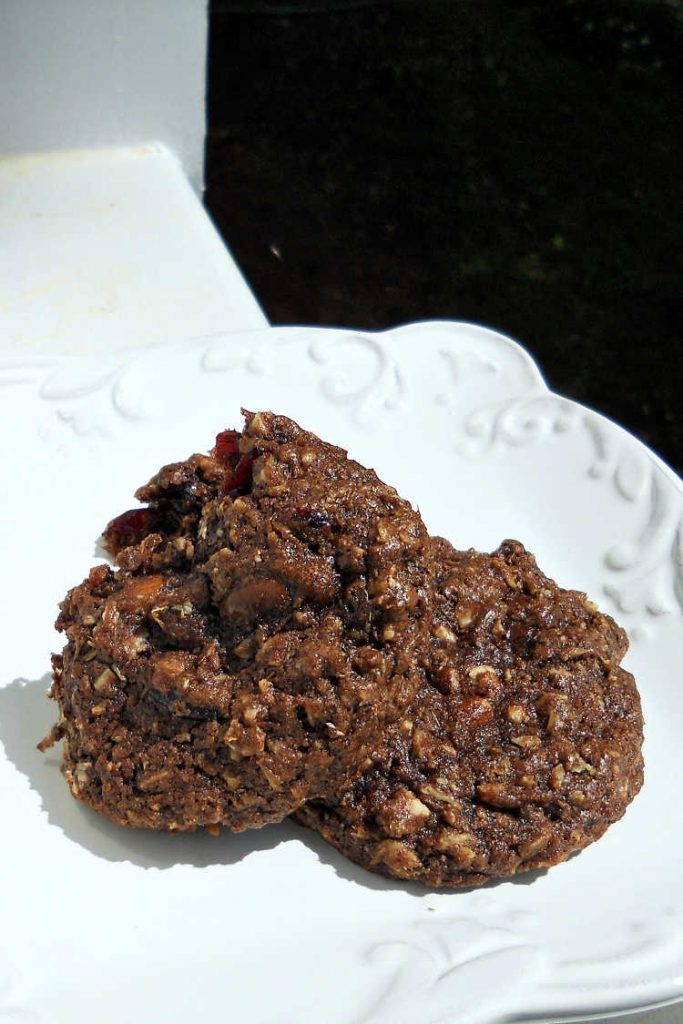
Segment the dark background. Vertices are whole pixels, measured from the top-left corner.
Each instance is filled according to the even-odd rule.
[[[681,321],[683,133],[681,129],[683,8],[682,0],[470,0],[416,0],[279,3],[213,1],[211,9],[206,205],[273,324],[301,323],[380,329],[417,319],[448,318],[477,321],[519,338],[536,358],[552,387],[611,416],[645,440],[679,471],[683,468]]]

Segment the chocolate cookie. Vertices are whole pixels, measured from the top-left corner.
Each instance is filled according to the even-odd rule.
[[[508,540],[493,555],[455,551],[445,540],[433,542],[437,567],[431,672],[413,707],[391,731],[391,769],[374,766],[334,800],[308,803],[295,815],[358,864],[385,875],[443,887],[477,886],[492,878],[556,864],[600,837],[609,825],[620,817],[642,784],[642,718],[639,698],[632,676],[618,666],[628,644],[624,632],[580,593],[563,590],[543,575],[522,545]]]
[[[390,724],[416,696],[428,658],[430,596],[433,574],[430,543],[419,515],[375,474],[282,416],[247,413],[244,433],[223,432],[212,454],[164,468],[139,494],[150,506],[118,517],[106,530],[106,542],[122,568],[99,567],[63,601],[57,625],[69,638],[63,654],[56,658],[52,696],[60,703],[61,719],[43,746],[64,737],[64,772],[75,795],[120,824],[175,830],[222,825],[238,830],[281,819],[310,797],[331,798],[384,754]]]

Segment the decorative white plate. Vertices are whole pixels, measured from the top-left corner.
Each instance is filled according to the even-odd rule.
[[[27,1024],[185,1024],[194,1020],[248,1024],[487,1024],[515,1018],[582,1016],[642,1007],[683,996],[683,804],[679,789],[683,702],[683,485],[645,446],[605,419],[549,392],[528,354],[501,335],[465,324],[427,323],[378,335],[293,328],[201,339],[191,344],[95,359],[39,358],[0,365],[2,486],[3,646],[0,661],[0,1021]],[[128,832],[109,824],[73,801],[58,771],[58,751],[40,755],[34,747],[54,718],[46,697],[50,652],[62,645],[52,626],[57,602],[95,560],[98,533],[111,515],[130,506],[132,491],[163,463],[209,447],[217,430],[240,423],[239,407],[278,409],[347,449],[419,505],[429,527],[462,547],[494,548],[503,537],[519,537],[536,553],[542,567],[563,585],[585,589],[628,628],[633,642],[626,664],[639,679],[647,723],[645,788],[622,819],[593,847],[546,873],[469,892],[437,893],[371,876],[343,859],[314,834],[289,823],[238,836],[171,836]]]

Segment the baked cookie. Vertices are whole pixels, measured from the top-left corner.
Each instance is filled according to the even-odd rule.
[[[435,609],[430,677],[413,706],[391,732],[391,769],[374,766],[333,801],[307,803],[296,815],[356,863],[385,875],[445,888],[478,885],[496,877],[556,864],[600,837],[622,814],[642,785],[642,718],[639,698],[632,676],[618,666],[628,644],[624,632],[580,593],[563,590],[545,576],[521,544],[508,540],[493,555],[455,551],[447,541],[435,540]]]
[[[120,824],[174,830],[224,825],[236,831],[282,819],[309,797],[331,798],[384,754],[388,727],[412,701],[421,685],[430,645],[431,546],[419,515],[375,474],[282,416],[247,413],[244,432],[223,432],[213,452],[164,469],[139,493],[151,505],[114,520],[105,538],[121,569],[99,566],[64,600],[56,626],[69,637],[64,653],[55,659],[52,695],[60,705],[61,719],[42,747],[64,737],[64,772],[75,796]]]

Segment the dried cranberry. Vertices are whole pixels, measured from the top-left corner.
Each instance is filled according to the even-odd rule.
[[[111,521],[106,528],[103,535],[108,549],[114,554],[121,549],[138,543],[143,537],[154,530],[159,518],[158,514],[155,510],[147,508],[140,508],[126,511]]]
[[[235,430],[224,430],[216,436],[215,445],[212,453],[213,457],[222,462],[228,463],[232,458],[238,454],[239,448],[240,433]]]
[[[225,494],[235,491],[242,493],[247,493],[251,487],[253,464],[255,460],[255,454],[251,453],[243,457],[237,465],[231,475],[227,476],[223,486],[223,490]]]

